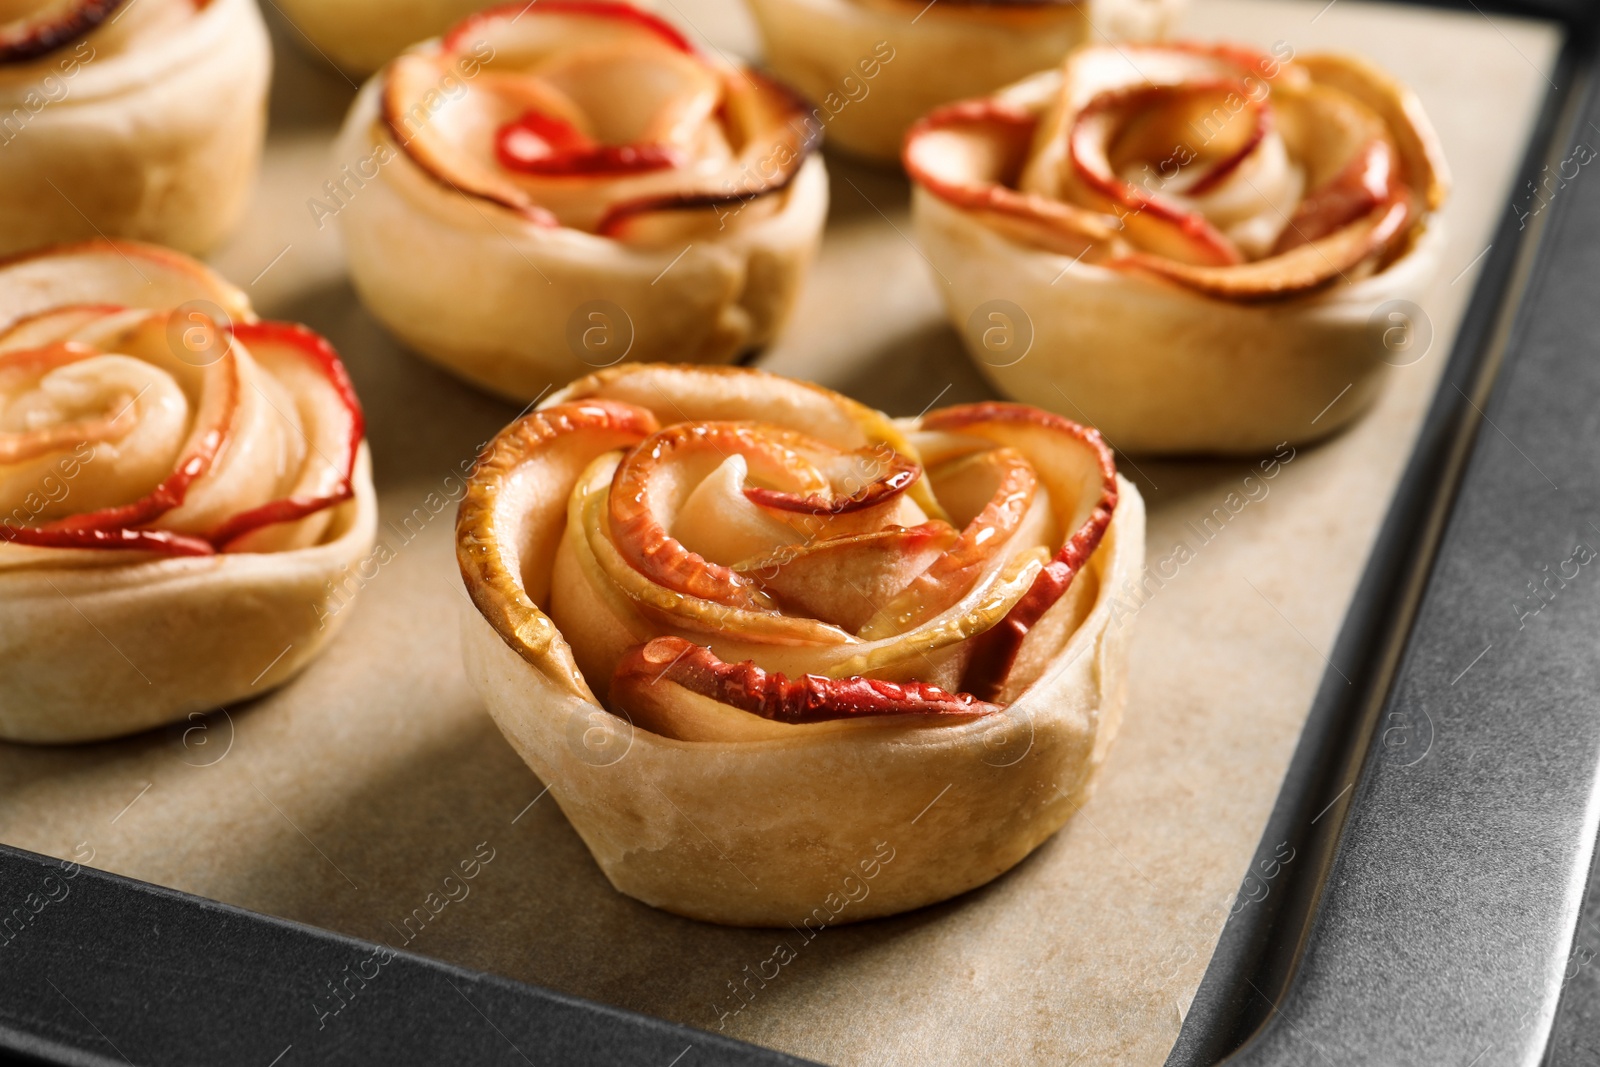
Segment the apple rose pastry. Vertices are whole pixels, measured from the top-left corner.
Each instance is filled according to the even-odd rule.
[[[920,243],[942,277],[946,308],[979,365],[1000,390],[1093,420],[1120,449],[1161,452],[1246,452],[1320,437],[1356,417],[1377,396],[1386,359],[1399,362],[1388,341],[1421,312],[1410,303],[1433,276],[1441,234],[1435,215],[1446,197],[1447,173],[1434,133],[1413,93],[1364,61],[1337,55],[1273,58],[1234,47],[1086,48],[1071,55],[1060,70],[1037,75],[991,98],[951,105],[924,118],[907,138],[904,161],[915,183],[913,211]]]
[[[996,878],[1050,836],[1082,803],[1115,731],[1124,704],[1129,619],[1113,617],[1113,593],[1142,568],[1144,507],[1097,432],[1034,408],[996,402],[954,407],[898,422],[823,388],[751,370],[646,364],[603,371],[574,383],[500,433],[481,456],[458,514],[457,555],[474,607],[463,619],[466,668],[504,734],[545,783],[615,888],[657,907],[709,921],[743,925],[861,920],[940,901]]]
[[[0,0],[0,255],[55,242],[106,235],[154,241],[198,254],[219,244],[240,218],[258,165],[264,135],[271,46],[253,0]]]
[[[757,74],[698,54],[670,25],[622,3],[543,0],[489,10],[395,60],[363,89],[344,128],[341,151],[354,184],[338,206],[355,284],[367,307],[409,346],[474,382],[517,399],[529,399],[589,368],[630,360],[726,361],[770,339],[786,317],[818,241],[826,210],[826,177],[795,96]]]
[[[1181,0],[784,0],[750,0],[771,70],[816,103],[808,120],[827,131],[829,142],[865,158],[891,163],[898,160],[904,134],[914,122],[936,106],[959,99],[987,94],[1040,70],[1056,66],[1067,52],[1091,38],[1144,41],[1162,39],[1184,5]]]
[[[48,249],[0,265],[0,739],[40,742],[93,740],[129,733],[267,691],[308,664],[333,633],[348,590],[344,571],[373,545],[375,513],[361,410],[341,363],[326,342],[301,326],[257,321],[242,293],[187,257],[152,246],[98,241]]]
[[[353,74],[368,75],[412,44],[437,35],[461,19],[488,5],[482,0],[276,0],[314,52]]]

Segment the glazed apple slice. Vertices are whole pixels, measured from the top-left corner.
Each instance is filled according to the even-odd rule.
[[[672,146],[652,143],[615,145],[602,144],[583,134],[575,125],[537,110],[528,110],[516,119],[501,126],[496,134],[496,156],[502,167],[521,173],[544,176],[621,175],[664,169],[679,165],[682,157]]]
[[[1438,211],[1448,193],[1449,181],[1448,167],[1436,134],[1415,93],[1372,64],[1352,56],[1337,54],[1321,54],[1301,57],[1295,62],[1307,71],[1315,84],[1337,90],[1363,105],[1382,120],[1384,127],[1395,137],[1401,178],[1426,211]]]
[[[50,529],[0,524],[0,541],[35,548],[62,549],[98,549],[153,553],[160,555],[184,556],[213,555],[216,548],[208,541],[199,537],[163,530],[118,528],[112,529]]]
[[[500,127],[495,138],[500,165],[519,174],[538,177],[612,177],[673,168],[686,162],[701,130],[720,103],[722,87],[718,77],[703,60],[678,50],[640,42],[620,43],[603,49],[587,48],[549,60],[538,67],[536,77],[500,76],[503,88],[514,93],[537,85],[539,94],[561,100],[560,115],[535,107]],[[542,189],[536,185],[528,188],[537,197]]]
[[[715,166],[685,167],[685,172],[694,172],[693,180],[669,191],[623,199],[613,204],[595,227],[598,234],[641,244],[660,244],[711,223],[719,228],[752,222],[778,209],[778,197],[797,177],[803,164],[820,142],[820,133],[814,124],[804,121],[810,105],[784,86],[751,70],[722,70],[722,95],[718,113],[723,123],[722,136],[731,152]]]
[[[447,35],[438,49],[411,52],[394,61],[385,76],[381,112],[395,142],[421,170],[450,189],[489,200],[540,226],[566,226],[637,243],[665,240],[685,227],[757,217],[773,205],[763,197],[791,182],[815,142],[809,125],[794,120],[804,113],[803,102],[767,79],[708,60],[661,20],[622,4],[543,1],[537,5],[507,5],[475,16]],[[492,48],[489,66],[454,99],[442,97],[437,87],[461,56],[478,56]]]
[[[1138,252],[1113,261],[1113,265],[1142,270],[1211,296],[1240,301],[1275,299],[1307,292],[1331,283],[1385,249],[1404,234],[1412,213],[1408,198],[1382,203],[1361,219],[1330,234],[1264,260],[1229,268],[1197,267]]]
[[[208,533],[208,539],[220,549],[230,551],[270,551],[315,544],[332,515],[329,508],[354,496],[353,475],[365,429],[363,413],[346,370],[329,343],[314,332],[295,324],[266,322],[236,326],[230,331],[232,338],[245,345],[256,362],[295,396],[310,457],[290,495],[235,515]],[[302,521],[317,515],[318,519],[309,523]]]
[[[659,427],[653,414],[637,406],[604,399],[591,399],[560,404],[530,413],[500,433],[481,456],[457,515],[457,557],[470,598],[519,654],[538,667],[556,634],[534,602],[548,595],[548,583],[524,584],[523,558],[553,559],[567,522],[567,490],[599,455],[641,442]]]
[[[736,421],[748,418],[755,405],[773,403],[769,396],[776,395],[778,420],[784,425],[804,427],[806,434],[842,452],[883,449],[918,463],[918,454],[903,428],[881,413],[855,401],[837,395],[811,383],[754,372],[766,395],[753,395],[750,370],[712,365],[624,364],[583,378],[569,385],[568,394],[574,398],[593,396],[615,399],[645,407],[670,421]],[[930,518],[947,518],[922,479],[917,479],[907,489],[905,494]]]
[[[22,433],[0,434],[0,464],[22,465],[19,476],[27,479],[27,460],[93,447],[90,472],[75,482],[72,498],[82,510],[14,530],[8,541],[42,547],[120,548],[198,554],[200,542],[237,551],[266,551],[315,544],[331,519],[329,508],[353,495],[352,474],[364,432],[359,404],[340,362],[325,341],[299,326],[241,322],[225,332],[212,362],[198,367],[174,354],[172,334],[190,323],[187,314],[96,306],[64,309],[24,320],[6,335],[9,344],[52,333],[75,337],[38,348],[0,352],[0,387],[32,404],[35,417],[49,413],[60,420]],[[239,416],[248,373],[252,391],[269,385],[297,407],[293,418],[276,409],[272,415],[289,420],[311,454],[288,496],[233,515],[224,510],[231,481],[226,457],[248,457],[254,447]],[[126,500],[134,492],[136,500],[96,508],[96,499]]]
[[[1112,146],[1125,136],[1125,127],[1137,117],[1150,124],[1169,126],[1160,120],[1188,108],[1206,112],[1205,104],[1233,97],[1245,100],[1246,106],[1225,124],[1219,135],[1228,145],[1198,183],[1220,184],[1260,145],[1270,120],[1264,105],[1244,98],[1244,87],[1236,82],[1222,81],[1176,86],[1153,85],[1104,93],[1091,100],[1077,115],[1068,136],[1068,156],[1074,177],[1107,211],[1118,216],[1134,242],[1151,252],[1180,262],[1222,267],[1243,262],[1240,252],[1202,213],[1182,208],[1169,199],[1118,177],[1111,162]],[[1184,135],[1173,122],[1174,130],[1145,134],[1176,146]]]
[[[936,723],[974,719],[1003,710],[999,706],[918,682],[899,683],[859,677],[832,678],[810,675],[790,679],[780,673],[769,673],[751,662],[725,663],[709,650],[677,637],[660,637],[633,649],[619,662],[610,685],[611,702],[637,726],[679,740],[753,740],[784,736],[787,728],[828,724],[862,724],[891,717],[899,725],[917,717]]]
[[[1306,195],[1273,248],[1273,254],[1278,255],[1329,236],[1345,227],[1356,223],[1397,197],[1394,151],[1386,139],[1379,137],[1369,141],[1334,178]]]
[[[746,486],[742,491],[749,501],[778,515],[808,536],[815,536],[825,527],[834,536],[871,531],[907,518],[923,519],[921,511],[907,507],[902,497],[916,482],[923,472],[917,463],[882,446],[863,448],[850,453],[829,455],[821,445],[801,443],[825,479],[825,489],[808,493],[792,492],[759,485]]]
[[[995,699],[1004,689],[1023,644],[1032,629],[1059,600],[1099,546],[1117,505],[1118,491],[1113,456],[1098,432],[1051,413],[1023,405],[990,402],[942,409],[924,418],[922,428],[983,437],[1027,455],[1055,503],[1060,529],[1072,531],[1065,544],[1037,575],[1027,593],[1010,608],[1002,620],[977,637],[960,688],[982,699]]]
[[[788,647],[835,645],[851,641],[850,634],[818,620],[784,615],[753,579],[737,576],[754,590],[753,606],[707,599],[663,584],[639,570],[613,542],[607,517],[610,509],[611,481],[609,475],[603,483],[581,483],[573,496],[570,525],[581,532],[579,565],[599,588],[614,586],[633,608],[662,626],[713,636],[724,642],[739,642],[746,638]],[[594,467],[603,469],[608,457],[600,457]]]
[[[497,157],[502,145],[500,131],[529,110],[528,97],[536,98],[541,112],[563,121],[551,101],[526,89],[514,94],[496,86],[515,80],[486,71],[455,100],[439,95],[438,84],[453,68],[454,56],[415,51],[396,58],[385,71],[381,115],[392,139],[421,172],[449,190],[487,200],[517,214],[533,225],[552,227],[561,224],[554,213],[533,202]]]
[[[971,515],[953,544],[881,607],[861,629],[863,638],[874,639],[911,630],[947,609],[968,592],[999,556],[1014,551],[1019,540],[1028,548],[1043,540],[1050,519],[1047,500],[1036,502],[1039,481],[1028,459],[1017,450],[1003,447],[965,455],[935,468],[931,475],[936,493],[954,516]]]
[[[1001,100],[977,100],[940,107],[916,123],[908,132],[902,160],[910,177],[926,191],[957,208],[982,214],[993,226],[1018,240],[1066,255],[1077,255],[1111,241],[1116,233],[1101,214],[1051,197],[1015,189],[1038,126],[1037,115]]]
[[[830,485],[806,454],[816,449],[800,434],[742,422],[675,423],[634,448],[618,466],[609,496],[609,526],[613,544],[628,563],[652,581],[678,593],[747,610],[770,611],[776,607],[752,580],[691,550],[668,532],[678,509],[689,498],[690,492],[734,453],[742,457],[752,477],[805,494],[826,492]]]
[[[177,471],[186,444],[203,453],[204,443],[193,431],[192,411],[202,391],[200,370],[185,365],[182,383],[158,365],[117,353],[140,351],[139,338],[163,333],[168,316],[137,309],[79,308],[31,317],[9,332],[0,349],[0,391],[16,431],[0,433],[0,497],[15,498],[39,486],[62,462],[84,463],[86,472],[74,473],[70,491],[58,500],[37,501],[27,508],[32,529],[136,525],[173,507],[187,489],[187,476]],[[219,397],[227,387],[225,367],[217,379]],[[40,535],[25,532],[11,539],[23,543]],[[140,505],[123,509],[132,495]],[[44,341],[32,349],[14,346]]]
[[[191,486],[208,471],[226,444],[240,399],[241,385],[237,354],[228,348],[212,363],[196,371],[200,379],[198,401],[191,427],[170,473],[151,491],[129,503],[74,515],[42,525],[41,531],[57,534],[73,531],[105,531],[126,530],[149,525],[183,504]],[[143,336],[133,344],[164,344],[168,315],[156,314],[141,322],[131,333]],[[22,538],[19,543],[35,543]],[[96,547],[106,543],[96,539]]]
[[[881,604],[891,601],[957,541],[957,531],[947,523],[935,521],[912,527],[894,527],[884,530],[836,537],[784,547],[767,556],[736,565],[734,570],[755,578],[788,609],[856,633],[872,618]]]
[[[1094,101],[1149,87],[1170,87],[1241,80],[1240,69],[1231,55],[1197,47],[1110,45],[1086,47],[1071,54],[1059,74],[1041,75],[1039,88],[1027,94],[1028,103],[1039,113],[1039,129],[1032,151],[1016,187],[1054,199],[1065,199],[1075,171],[1070,157],[1073,128],[1081,111]],[[1006,92],[1014,92],[1030,85],[1026,81]]]
[[[22,62],[39,57],[84,36],[106,21],[125,0],[36,0],[21,4],[21,14],[11,13],[8,19],[0,23],[0,64]],[[7,5],[14,13],[18,5]]]

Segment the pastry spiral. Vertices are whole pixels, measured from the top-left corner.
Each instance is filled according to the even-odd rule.
[[[668,24],[626,4],[593,0],[544,0],[488,10],[395,60],[364,88],[346,123],[340,149],[349,181],[312,212],[322,219],[337,214],[345,236],[354,283],[370,310],[413,349],[483,386],[524,401],[588,369],[628,360],[726,361],[772,337],[790,311],[800,278],[814,253],[826,210],[826,178],[796,97],[763,76],[700,54]]]
[[[197,254],[210,250],[232,231],[242,212],[258,166],[262,146],[271,55],[265,28],[253,0],[23,0],[5,6],[11,20],[0,19],[0,254],[96,235],[154,241]]]
[[[257,321],[243,295],[192,260],[152,246],[97,241],[38,252],[0,265],[0,603],[0,736],[30,740],[75,740],[129,732],[270,688],[304,665],[331,632],[333,578],[371,546],[374,520],[361,409],[342,365],[326,341],[300,326]]]
[[[1069,50],[1089,40],[1149,41],[1162,39],[1184,5],[1181,0],[748,0],[763,38],[768,66],[813,102],[807,121],[825,130],[830,144],[871,160],[897,162],[902,140],[912,123],[940,104],[989,93],[1037,71],[1057,65]]]
[[[906,139],[905,163],[916,184],[914,210],[919,237],[933,265],[947,278],[946,305],[981,366],[1001,389],[1092,418],[1118,446],[1134,451],[1248,451],[1328,433],[1357,415],[1378,391],[1387,322],[1368,322],[1385,301],[1415,297],[1432,272],[1448,178],[1436,138],[1414,95],[1383,72],[1351,56],[1267,54],[1231,46],[1093,47],[1076,51],[1059,70],[1035,76],[990,98],[951,105],[926,116]],[[982,342],[986,305],[1002,298],[1032,339],[1031,351],[998,354]]]
[[[996,877],[1050,836],[1082,801],[1121,715],[1128,620],[1111,620],[1112,591],[1141,567],[1143,506],[1096,432],[1034,408],[996,403],[965,405],[898,422],[821,388],[748,370],[651,365],[608,370],[575,383],[501,433],[481,457],[458,516],[458,560],[475,608],[463,621],[468,670],[505,734],[548,785],[616,888],[670,911],[736,925],[800,921],[843,870],[906,831],[912,816],[948,783],[957,802],[917,822],[920,843],[886,875],[857,919],[938,901]],[[730,875],[697,825],[746,877]]]

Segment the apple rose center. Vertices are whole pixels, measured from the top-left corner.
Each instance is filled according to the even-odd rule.
[[[0,337],[0,512],[26,521],[0,523],[0,543],[55,549],[131,549],[185,555],[232,551],[277,551],[317,544],[333,522],[333,507],[349,498],[363,420],[342,368],[320,337],[284,324],[241,323],[223,329],[202,313],[72,304],[24,319]],[[71,486],[50,492],[53,475],[71,471]],[[14,553],[0,555],[0,569],[32,558]],[[203,335],[205,342],[193,348],[191,335]]]
[[[789,428],[755,422],[717,421],[674,424],[655,430],[630,449],[607,452],[592,461],[571,490],[566,527],[554,561],[548,608],[588,682],[612,710],[651,725],[656,683],[666,678],[694,694],[778,722],[801,724],[895,714],[955,722],[996,711],[1029,685],[1095,600],[1096,578],[1078,563],[1062,573],[1057,554],[1067,542],[1091,552],[1111,512],[1100,454],[1082,447],[1085,494],[1072,478],[1044,477],[1023,449],[962,428],[958,416],[947,430],[931,419],[904,440],[912,458],[883,441],[850,451]],[[1019,655],[1034,629],[1047,649]]]
[[[756,201],[789,185],[817,139],[798,119],[805,109],[788,90],[753,72],[725,66],[702,55],[671,26],[652,15],[624,6],[547,0],[526,13],[492,12],[469,19],[444,37],[440,49],[411,51],[395,61],[385,79],[384,110],[394,141],[412,161],[452,190],[482,196],[541,225],[566,227],[608,237],[649,243],[651,230],[639,216]],[[450,73],[465,55],[485,73],[469,82]],[[743,225],[780,210],[778,199],[765,197]]]

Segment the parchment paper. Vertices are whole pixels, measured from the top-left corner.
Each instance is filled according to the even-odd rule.
[[[1213,535],[1200,522],[1243,488],[1253,463],[1121,461],[1150,504],[1148,556],[1153,565],[1185,546],[1191,558],[1137,611],[1130,707],[1097,795],[1066,829],[1009,875],[952,903],[886,921],[828,929],[807,943],[790,931],[727,930],[661,914],[611,891],[557,808],[496,732],[458,665],[457,614],[464,601],[451,551],[456,472],[517,409],[466,388],[397,347],[359,307],[344,275],[335,226],[318,229],[309,202],[332,176],[327,144],[354,91],[275,19],[279,58],[268,160],[250,222],[214,262],[250,292],[264,315],[303,321],[330,337],[346,358],[366,406],[390,560],[367,578],[340,637],[305,675],[272,696],[174,728],[114,743],[56,750],[0,746],[0,840],[109,870],[352,935],[403,945],[400,927],[461,860],[493,851],[466,898],[448,904],[405,945],[417,952],[732,1035],[834,1064],[1078,1063],[1159,1064],[1168,1053],[1253,853],[1347,604],[1498,219],[1536,204],[1509,186],[1559,41],[1547,26],[1502,18],[1358,4],[1196,0],[1185,27],[1192,36],[1362,51],[1416,87],[1439,129],[1456,178],[1441,276],[1425,306],[1434,334],[1427,356],[1394,372],[1381,404],[1348,433],[1296,455]],[[759,365],[821,382],[899,415],[990,395],[939,312],[933,276],[910,241],[905,181],[834,158],[830,231],[792,328]],[[663,0],[663,12],[731,52],[753,51],[749,20],[731,0]],[[774,979],[749,979],[780,943],[795,954]],[[915,850],[915,825],[893,844]]]

